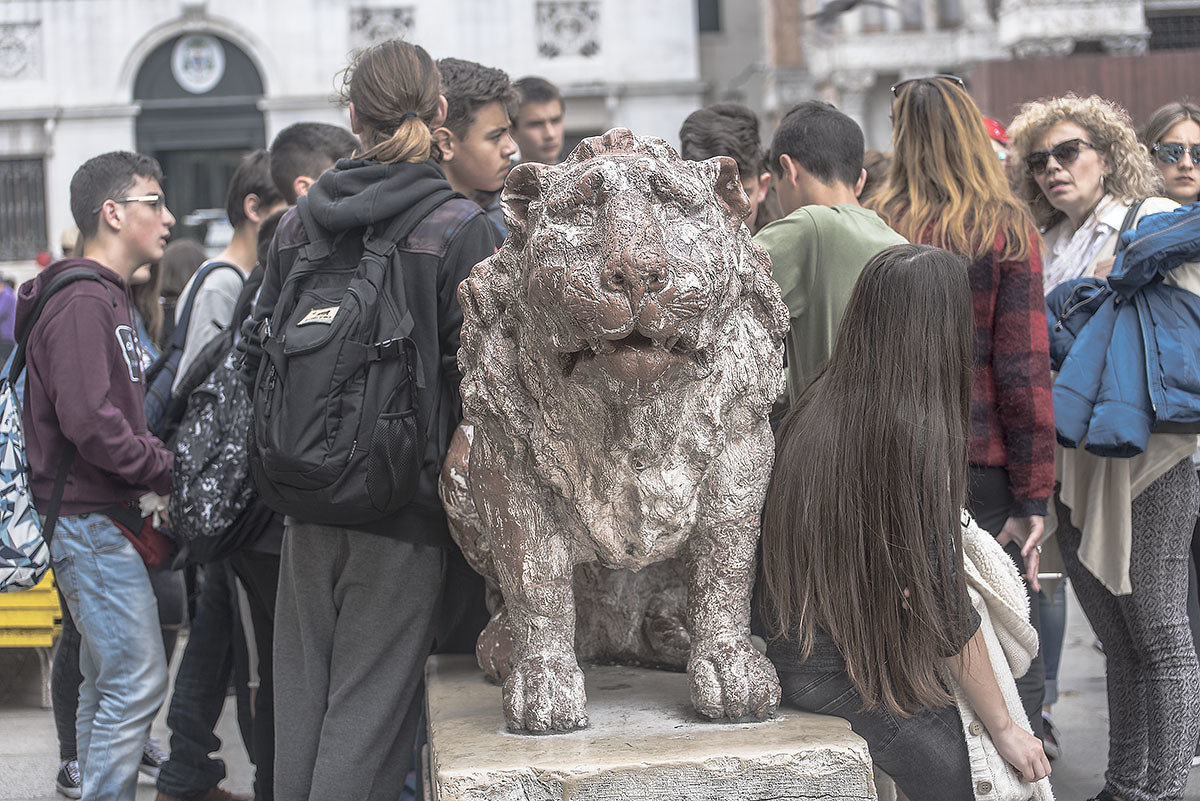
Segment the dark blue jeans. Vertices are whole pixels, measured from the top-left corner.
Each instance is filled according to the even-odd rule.
[[[768,654],[777,669],[784,701],[803,710],[841,717],[849,722],[854,732],[866,741],[873,763],[890,776],[911,801],[960,801],[973,798],[969,758],[963,729],[957,707],[923,709],[909,717],[899,717],[884,710],[862,711],[862,698],[850,680],[840,655],[818,644],[809,659],[801,664],[791,646],[775,641],[768,647]]]
[[[167,719],[171,731],[169,760],[163,765],[157,780],[157,789],[164,794],[178,797],[215,787],[226,777],[225,765],[221,759],[208,756],[221,748],[221,740],[213,733],[224,706],[233,666],[233,641],[239,630],[231,573],[227,563],[220,562],[206,566],[195,616],[176,677]]]

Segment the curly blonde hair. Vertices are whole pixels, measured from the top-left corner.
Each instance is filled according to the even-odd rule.
[[[1028,170],[1024,168],[1024,159],[1034,150],[1048,129],[1060,122],[1072,122],[1087,131],[1091,143],[1110,169],[1105,181],[1105,191],[1114,197],[1128,201],[1162,194],[1162,180],[1159,171],[1152,164],[1147,147],[1140,142],[1128,112],[1118,104],[1095,95],[1083,98],[1071,93],[1061,97],[1035,100],[1024,104],[1009,128],[1011,157],[1019,167],[1015,190],[1028,203],[1038,224],[1045,230],[1058,223],[1066,215],[1051,205]]]

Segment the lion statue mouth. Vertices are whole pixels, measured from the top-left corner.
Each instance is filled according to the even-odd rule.
[[[613,380],[633,384],[655,383],[670,379],[684,380],[692,377],[694,371],[685,368],[699,367],[703,369],[707,367],[707,350],[696,348],[680,334],[652,338],[636,329],[622,336],[596,339],[583,349],[558,354],[564,378],[572,378],[578,369],[583,375],[590,371],[602,372]]]

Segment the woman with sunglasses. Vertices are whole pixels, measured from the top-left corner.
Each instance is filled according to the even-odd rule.
[[[1200,107],[1188,102],[1177,102],[1165,105],[1157,110],[1147,124],[1143,132],[1142,141],[1151,151],[1164,182],[1166,195],[1180,204],[1194,203],[1200,196]]]
[[[1187,102],[1174,102],[1159,108],[1151,117],[1142,132],[1142,141],[1151,151],[1156,166],[1163,178],[1166,196],[1181,204],[1191,204],[1200,199],[1200,106]],[[1200,643],[1200,604],[1198,606],[1196,573],[1200,571],[1200,519],[1198,519],[1192,534],[1191,556],[1192,564],[1189,568],[1189,616],[1194,642]],[[1193,456],[1193,466],[1200,472],[1200,449]],[[1200,757],[1200,745],[1198,743],[1194,767]]]
[[[1039,236],[1026,207],[1013,195],[987,133],[981,113],[956,76],[938,75],[903,82],[893,87],[893,160],[887,186],[869,203],[889,225],[912,242],[942,247],[967,259],[975,326],[967,507],[982,528],[995,536],[1029,579],[1032,592],[1036,592],[1042,524],[1053,488],[1054,437],[1047,334],[1044,321]],[[1041,737],[1044,667],[1041,653],[1017,685],[1033,731]],[[1039,606],[1033,596],[1030,622],[1039,626]]]
[[[1081,448],[1057,448],[1056,477],[1060,483],[1049,525],[1056,535],[1066,570],[1079,601],[1106,653],[1109,715],[1109,758],[1099,801],[1145,801],[1182,798],[1200,729],[1200,678],[1186,615],[1187,557],[1199,492],[1190,458],[1197,445],[1195,435],[1153,433],[1143,454],[1133,458],[1105,458]],[[1135,216],[1172,209],[1176,203],[1156,196],[1162,183],[1123,108],[1101,98],[1069,96],[1027,103],[1010,128],[1012,156],[1025,167],[1017,187],[1046,233],[1046,291],[1063,281],[1084,276],[1104,276],[1110,271],[1119,233],[1132,206],[1144,199]],[[1200,273],[1187,264],[1168,273],[1167,283],[1190,282],[1200,288]]]

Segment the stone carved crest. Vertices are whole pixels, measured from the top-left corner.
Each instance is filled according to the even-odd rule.
[[[364,47],[393,38],[411,39],[415,25],[415,8],[411,5],[388,7],[355,7],[350,9],[351,23],[351,37],[357,47]]]
[[[10,23],[0,24],[0,78],[7,79],[40,77],[41,69],[40,22],[27,23]]]
[[[510,729],[533,731],[568,730],[587,725],[583,680],[577,659],[687,667],[695,708],[708,718],[764,717],[776,708],[780,693],[773,667],[750,643],[749,610],[761,511],[775,451],[767,416],[782,383],[782,343],[789,321],[765,251],[754,244],[742,222],[750,209],[731,158],[685,163],[666,142],[616,129],[583,141],[561,165],[523,164],[512,170],[501,195],[510,237],[495,255],[477,265],[458,291],[464,316],[460,357],[465,426],[458,431],[442,476],[441,491],[455,537],[471,565],[488,579],[493,617],[477,642],[482,669],[503,683],[504,710]]]
[[[536,5],[536,28],[539,54],[547,59],[573,56],[590,57],[597,55],[600,50],[600,4],[594,0],[539,0]]]

